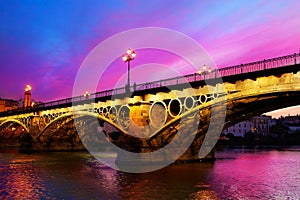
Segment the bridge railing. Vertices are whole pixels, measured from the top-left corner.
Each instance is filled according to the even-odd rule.
[[[278,68],[292,65],[300,63],[300,53],[298,54],[294,53],[296,54],[292,54],[285,56],[274,58],[269,59],[260,61],[243,64],[234,66],[227,67],[225,68],[219,69],[219,76],[216,77],[222,77],[240,74],[254,72],[260,71],[268,69]]]
[[[181,77],[177,77],[146,83],[136,85],[136,90],[141,90],[159,88],[157,87],[176,85],[184,83],[188,83],[200,81],[207,79],[220,78],[234,75],[250,73],[251,72],[263,71],[264,70],[283,67],[292,65],[300,63],[300,53],[298,54],[295,53],[285,56],[259,61],[238,65],[222,68],[217,70],[213,70],[209,73],[206,73],[201,75],[197,73],[186,75]]]
[[[280,57],[274,58],[248,63],[227,67],[216,70],[213,70],[209,73],[197,74],[199,73],[189,74],[184,76],[165,79],[160,80],[156,81],[143,83],[130,86],[130,91],[140,91],[149,89],[153,89],[161,87],[165,87],[175,85],[186,83],[190,83],[200,81],[207,79],[219,78],[241,74],[243,74],[265,70],[270,69],[283,67],[298,64],[300,64],[300,53],[296,54],[292,54]],[[44,108],[74,103],[79,103],[89,99],[101,98],[126,93],[126,88],[124,87],[93,93],[88,96],[81,95],[70,98],[53,101],[39,104],[37,104],[32,108]],[[20,109],[10,110],[9,112],[24,110],[24,108],[18,108]]]

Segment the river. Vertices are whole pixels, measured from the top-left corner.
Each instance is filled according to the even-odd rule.
[[[295,147],[282,150],[249,148],[223,149],[216,152],[217,160],[213,163],[196,163],[171,165],[158,171],[140,174],[124,173],[109,168],[95,160],[88,152],[61,152],[26,154],[20,154],[15,151],[0,151],[0,199],[136,199],[250,199],[300,199],[300,147]]]

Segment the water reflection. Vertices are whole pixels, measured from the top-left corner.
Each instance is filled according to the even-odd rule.
[[[200,195],[209,195],[209,193],[203,193],[203,190],[208,190],[209,183],[206,180],[207,174],[212,168],[213,163],[203,163],[201,166],[201,170],[199,170],[199,166],[193,164],[179,165],[175,165],[167,167],[158,171],[140,174],[119,172],[106,167],[97,161],[88,161],[88,167],[84,171],[85,174],[98,180],[97,185],[106,195],[110,193],[110,198],[135,199],[160,199],[163,197],[170,199],[184,199],[189,197],[192,192],[202,191],[202,194],[193,195],[193,199]]]
[[[199,163],[169,166],[158,171],[141,174],[123,173],[109,168],[95,160],[87,153],[44,153],[28,155],[23,155],[16,153],[0,153],[0,199],[7,199],[299,199],[300,183],[299,171],[300,167],[299,151],[267,151],[238,149],[236,150],[224,150],[215,154],[220,158],[214,163]]]
[[[197,185],[207,185],[206,176],[209,171],[210,171],[212,164],[206,163],[202,165],[201,171],[197,166],[192,164],[180,165],[175,165],[167,167],[158,171],[141,174],[133,174],[123,173],[119,172],[119,178],[120,188],[122,188],[122,193],[126,193],[127,190],[131,190],[131,193],[127,194],[126,198],[133,197],[137,195],[138,198],[145,199],[160,199],[163,197],[170,199],[184,199],[189,197],[190,193],[203,189],[195,187]]]
[[[45,197],[47,196],[47,192],[44,183],[44,178],[46,174],[42,169],[38,169],[32,166],[36,160],[35,158],[22,158],[12,159],[11,162],[5,165],[1,165],[1,169],[0,173],[1,181],[0,194],[2,198],[8,197],[12,199],[37,199],[44,196]]]
[[[300,195],[298,191],[300,191],[300,185],[299,172],[300,167],[299,152],[282,152],[271,150],[273,151],[258,151],[254,149],[249,152],[244,153],[236,152],[232,152],[222,153],[235,159],[226,160],[228,159],[220,160],[215,163],[212,173],[209,176],[209,181],[213,189],[218,192],[219,198],[224,199],[231,197],[235,199],[299,199]]]

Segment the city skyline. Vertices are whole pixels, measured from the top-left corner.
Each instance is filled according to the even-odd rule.
[[[0,30],[1,50],[0,61],[0,79],[2,87],[0,94],[1,98],[19,99],[23,97],[24,88],[27,84],[31,84],[33,88],[33,98],[39,101],[48,101],[70,97],[75,77],[81,63],[91,50],[102,41],[113,35],[133,28],[146,27],[160,27],[172,29],[183,33],[197,41],[208,53],[216,65],[220,68],[299,52],[300,30],[296,27],[300,25],[300,14],[296,11],[300,4],[296,1],[278,1],[274,3],[263,1],[253,1],[249,2],[231,1],[224,4],[207,1],[198,2],[193,0],[187,4],[182,1],[175,4],[170,1],[133,2],[115,1],[106,2],[90,1],[72,1],[72,5],[69,1],[56,2],[52,1],[1,1],[0,6],[2,28]],[[170,69],[162,69],[160,73],[166,73],[174,68],[180,68],[184,74],[192,71],[184,71],[184,64],[172,56],[164,53],[161,57],[157,56],[158,52],[149,50],[136,51],[138,55],[133,65],[133,69],[138,66],[147,63],[161,63]],[[113,88],[115,83],[126,76],[126,65],[119,59],[112,63],[106,74],[114,74],[114,76],[109,76],[99,84],[98,91]],[[137,69],[136,76],[132,76],[132,81],[139,83],[144,79],[138,79],[142,73]],[[280,112],[285,113],[295,112],[294,108]],[[300,110],[298,105],[296,113]]]

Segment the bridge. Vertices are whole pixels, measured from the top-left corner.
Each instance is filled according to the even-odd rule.
[[[78,150],[87,148],[92,151],[100,151],[109,143],[129,152],[145,154],[159,150],[171,143],[174,150],[188,144],[188,148],[173,158],[179,161],[192,161],[204,158],[211,149],[209,147],[214,145],[216,140],[205,140],[208,133],[216,139],[222,130],[239,122],[272,110],[283,108],[300,104],[300,53],[219,69],[207,71],[201,74],[198,73],[130,86],[130,95],[125,87],[64,99],[39,104],[26,109],[22,108],[0,113],[0,145],[15,145],[41,151],[64,150]],[[157,154],[145,159],[153,159],[159,161],[166,159],[166,155]],[[127,157],[124,152],[118,151],[118,162],[126,162]]]

